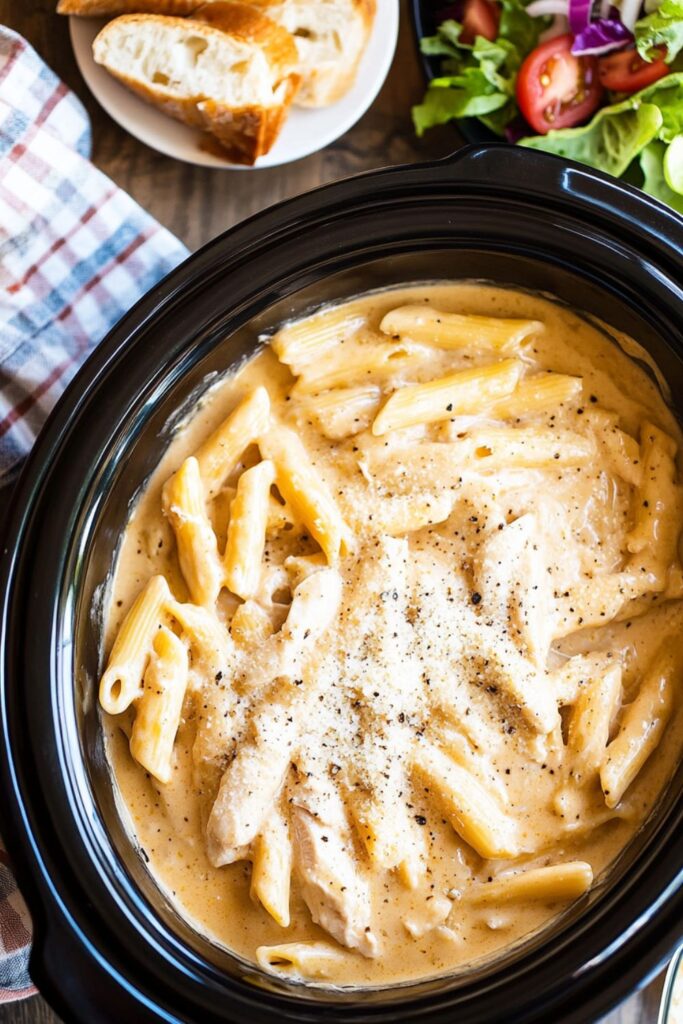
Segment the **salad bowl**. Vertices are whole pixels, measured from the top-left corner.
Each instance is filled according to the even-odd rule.
[[[630,182],[683,214],[683,3],[677,0],[620,0],[617,8],[608,0],[461,0],[445,5],[439,0],[411,0],[411,13],[417,48],[428,87],[423,101],[413,108],[413,119],[418,136],[435,125],[450,121],[468,142],[484,142],[501,139],[577,161]]]

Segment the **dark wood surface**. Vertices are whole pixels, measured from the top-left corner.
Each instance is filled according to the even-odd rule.
[[[66,19],[54,15],[56,0],[0,0],[0,22],[23,34],[64,81],[76,91],[91,115],[93,131],[93,162],[194,250],[238,221],[278,201],[319,185],[357,172],[381,166],[428,160],[445,156],[460,144],[454,129],[443,128],[418,141],[412,132],[409,107],[420,98],[422,87],[406,6],[402,8],[401,30],[398,49],[390,74],[375,103],[357,125],[330,147],[303,160],[277,168],[248,172],[219,171],[182,164],[160,155],[129,136],[104,113],[85,87],[72,55]],[[662,977],[640,994],[635,995],[606,1019],[603,1024],[656,1024]],[[39,996],[21,1003],[0,1006],[0,1024],[59,1024],[58,1019]]]

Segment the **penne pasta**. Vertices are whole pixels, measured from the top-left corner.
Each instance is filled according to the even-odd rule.
[[[370,426],[382,398],[380,388],[374,384],[355,387],[339,388],[311,397],[305,404],[306,413],[315,420],[326,437],[336,440],[357,434]]]
[[[200,605],[214,606],[221,588],[223,575],[218,555],[216,538],[206,513],[202,483],[197,459],[189,457],[165,485],[163,493],[163,509],[174,530],[181,570],[193,602]]]
[[[274,632],[272,621],[263,608],[253,600],[247,600],[237,608],[231,621],[230,628],[231,635],[236,644],[247,647],[262,643]]]
[[[286,427],[279,427],[258,440],[263,458],[272,460],[275,466],[277,487],[297,518],[303,522],[322,549],[331,564],[335,563],[343,551],[347,550],[351,542],[350,533],[324,481],[316,471],[299,437]]]
[[[611,654],[597,653],[583,655],[576,655],[567,659],[563,665],[550,673],[550,682],[556,694],[556,698],[560,706],[573,705],[578,699],[584,687],[592,684],[594,680],[609,671],[615,662]]]
[[[186,646],[169,629],[163,627],[155,634],[152,654],[144,679],[144,690],[136,705],[136,712],[130,740],[131,754],[142,767],[163,784],[170,782],[172,771],[172,752],[180,720],[188,679],[188,659]]]
[[[615,663],[588,681],[581,689],[569,719],[567,749],[573,767],[572,774],[575,781],[581,784],[597,775],[604,758],[612,723],[620,706],[622,669],[620,663]]]
[[[428,526],[436,525],[448,519],[453,509],[453,495],[447,492],[435,495],[425,494],[401,495],[385,498],[376,498],[371,505],[371,512],[361,506],[356,513],[363,513],[363,517],[357,521],[357,530],[374,533],[378,532],[390,536],[397,536],[418,531]]]
[[[329,943],[306,941],[267,946],[257,947],[255,954],[257,962],[261,968],[271,974],[282,976],[296,980],[314,980],[328,978],[332,968],[338,964],[342,956],[340,950]]]
[[[113,715],[123,713],[141,693],[143,677],[153,640],[162,620],[165,607],[171,597],[165,578],[159,575],[152,577],[133,603],[120,628],[110,654],[107,666],[100,683],[99,694],[100,703],[106,712]]]
[[[388,376],[413,369],[424,359],[424,354],[406,346],[396,346],[386,342],[377,343],[352,341],[344,345],[334,348],[322,358],[302,368],[301,374],[291,392],[292,398],[299,398],[339,388],[344,388],[384,379]]]
[[[475,779],[473,775],[435,747],[426,744],[418,748],[413,758],[413,772],[431,802],[435,803],[445,813],[456,832],[483,858],[513,858],[519,854],[519,842],[514,821],[505,814],[483,786]]]
[[[431,423],[469,413],[475,413],[495,399],[512,393],[521,377],[522,365],[518,360],[507,360],[481,368],[462,370],[443,378],[423,384],[410,385],[394,391],[375,419],[372,426],[372,435],[381,436],[393,430],[422,423]]]
[[[634,504],[634,525],[627,539],[628,550],[634,555],[633,564],[643,564],[656,576],[659,590],[666,587],[670,570],[680,565],[678,546],[680,531],[680,515],[683,504],[683,492],[676,482],[676,468],[675,464],[676,444],[669,436],[652,424],[644,423],[641,429],[640,457],[642,465],[642,482],[636,493]]]
[[[607,748],[600,771],[600,779],[607,807],[614,809],[659,743],[673,709],[675,663],[670,644],[664,643],[646,672],[635,700],[625,710],[617,735]]]
[[[575,899],[584,894],[592,886],[593,874],[590,864],[582,861],[572,861],[564,863],[522,871],[513,875],[500,876],[487,883],[476,886],[467,892],[466,898],[476,904],[493,905],[531,901],[548,903],[565,902]]]
[[[619,338],[598,322],[536,293],[470,282],[421,284],[369,293],[265,332],[272,342],[201,397],[196,416],[184,419],[132,511],[117,557],[106,633],[109,656],[101,686],[105,747],[149,867],[186,916],[273,989],[320,982],[334,989],[392,986],[469,969],[538,934],[576,899],[583,914],[596,872],[603,877],[652,812],[683,750],[677,674],[683,662],[683,494],[677,458],[683,435],[639,357],[638,339]],[[380,273],[392,277],[400,263],[392,257]]]
[[[386,334],[445,349],[470,349],[508,352],[518,350],[527,339],[543,329],[543,324],[537,321],[444,312],[425,305],[411,304],[396,308],[385,315],[380,324],[380,330]]]
[[[206,672],[210,678],[215,678],[218,673],[225,674],[233,661],[234,650],[230,635],[214,615],[204,608],[187,603],[170,601],[168,605],[168,613],[179,625],[189,641],[191,650],[193,671]]]
[[[299,374],[303,367],[319,360],[321,356],[332,348],[346,342],[364,325],[365,319],[361,316],[347,313],[343,308],[331,308],[281,328],[271,338],[271,346],[280,361],[290,367],[295,375]]]
[[[250,893],[253,900],[258,901],[276,922],[282,927],[288,927],[290,922],[290,882],[292,866],[292,849],[287,825],[279,813],[274,812],[267,820],[263,829],[254,842],[251,884]]]
[[[557,373],[548,372],[530,376],[520,381],[514,391],[508,395],[494,400],[481,411],[489,418],[505,420],[521,420],[531,416],[546,412],[556,412],[562,405],[566,405],[578,399],[582,390],[582,378]]]
[[[557,600],[553,629],[553,637],[557,639],[567,636],[576,631],[595,627],[609,622],[618,617],[624,607],[645,594],[659,590],[656,578],[652,574],[626,571],[598,576],[574,587],[568,593]]]
[[[619,418],[617,414],[602,409],[584,409],[584,423],[590,427],[596,440],[598,448],[604,456],[612,472],[633,487],[639,487],[642,481],[643,467],[639,445],[636,440],[617,426]]]
[[[205,496],[208,500],[216,495],[246,449],[268,430],[270,425],[270,400],[267,390],[263,387],[256,387],[236,408],[202,445],[195,453],[204,487]]]
[[[263,461],[241,475],[238,482],[236,495],[231,505],[224,559],[226,585],[235,594],[244,600],[254,598],[259,589],[269,513],[270,491],[275,479],[275,469],[271,461]]]

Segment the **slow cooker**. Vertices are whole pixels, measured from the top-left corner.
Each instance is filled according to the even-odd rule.
[[[36,926],[30,972],[43,993],[67,1022],[318,1022],[349,1024],[414,1021],[476,1024],[588,1024],[654,972],[681,936],[683,916],[682,771],[662,796],[655,812],[603,880],[547,928],[488,961],[446,977],[379,990],[306,988],[271,977],[209,941],[182,920],[154,882],[121,822],[103,748],[96,701],[102,596],[134,494],[152,471],[182,414],[207,386],[253,351],[263,330],[321,303],[392,284],[440,279],[480,279],[546,292],[632,335],[651,352],[668,381],[674,401],[683,405],[682,264],[683,225],[677,215],[622,183],[541,153],[496,144],[466,149],[446,161],[375,172],[333,184],[267,210],[211,242],[158,285],[120,321],[83,367],[48,420],[14,492],[6,523],[1,567],[0,770],[2,830]]]

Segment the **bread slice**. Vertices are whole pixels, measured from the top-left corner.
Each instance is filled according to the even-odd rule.
[[[299,84],[296,48],[289,34],[253,8],[242,3],[218,2],[198,9],[191,18],[141,14],[120,16],[107,24],[93,42],[94,59],[138,95],[184,123],[211,132],[233,162],[251,164],[270,150],[278,135]]]
[[[292,34],[297,46],[301,85],[295,101],[297,105],[313,107],[327,106],[341,98],[353,84],[360,59],[368,42],[376,11],[376,0],[247,0],[253,5]]]
[[[151,13],[180,16],[189,14],[202,4],[203,0],[58,0],[57,13],[65,15],[94,16],[113,16],[130,13]]]

